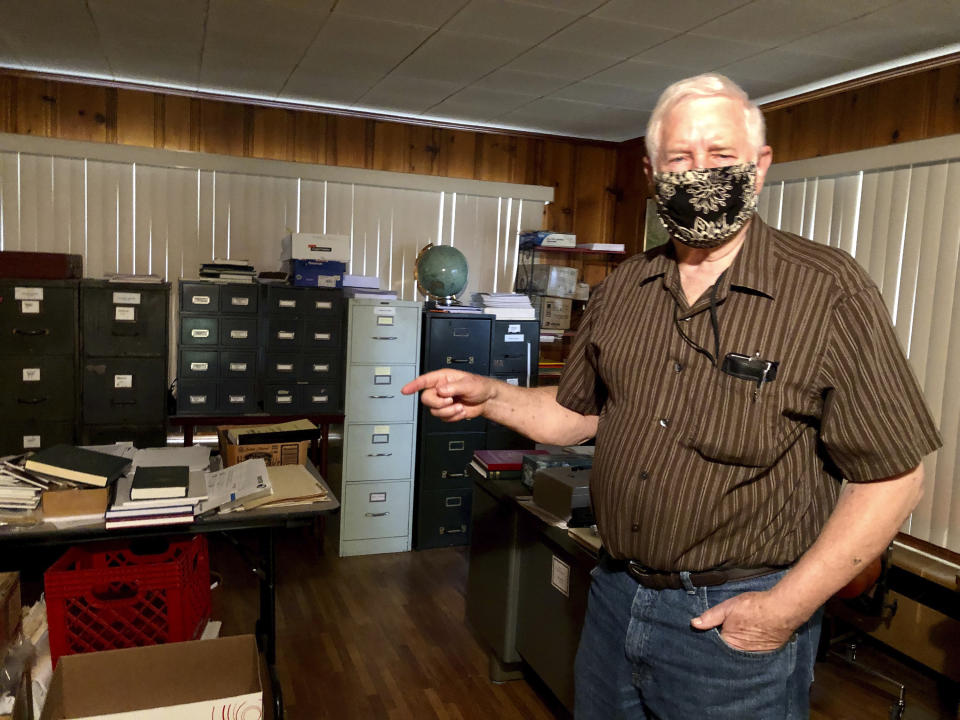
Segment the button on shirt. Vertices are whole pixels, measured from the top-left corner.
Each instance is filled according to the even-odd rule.
[[[814,542],[837,500],[841,477],[859,483],[891,477],[911,470],[942,443],[912,373],[895,338],[885,306],[873,282],[848,254],[770,228],[754,215],[739,254],[716,288],[688,307],[671,244],[628,259],[593,293],[559,385],[557,402],[577,412],[600,415],[590,492],[604,546],[616,558],[632,559],[651,569],[670,571],[791,564]],[[729,352],[778,362],[777,378],[760,386],[718,369]],[[710,316],[711,295],[716,311],[720,362],[714,364],[715,336]]]

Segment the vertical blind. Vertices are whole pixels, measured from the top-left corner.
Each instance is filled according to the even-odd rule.
[[[880,289],[898,336],[945,441],[942,449],[925,461],[926,479],[925,494],[904,529],[911,535],[954,551],[960,551],[960,321],[960,286],[957,282],[960,245],[960,160],[953,158],[920,164],[852,171],[823,177],[816,174],[816,161],[808,162],[804,177],[786,177],[767,184],[760,196],[758,211],[767,223],[848,252],[867,270]]]
[[[318,167],[235,158],[219,159],[243,171],[210,169],[209,156],[0,135],[0,249],[82,254],[85,277],[103,277],[106,273],[155,274],[174,282],[172,317],[176,317],[177,279],[197,277],[200,264],[215,258],[248,259],[259,271],[280,269],[280,239],[291,231],[345,235],[350,238],[351,256],[348,273],[379,276],[381,289],[395,290],[401,299],[423,299],[414,284],[413,267],[418,251],[428,243],[453,245],[465,254],[469,267],[467,292],[511,291],[516,270],[519,230],[542,228],[544,203],[552,196],[552,188],[432,178],[373,171],[333,169],[333,176],[350,176],[344,181],[317,180]],[[148,156],[154,163],[112,159],[121,155]],[[175,321],[170,328],[171,359],[177,344]],[[468,192],[449,191],[443,186],[467,187]],[[20,142],[30,146],[30,152],[16,149]],[[283,174],[270,174],[280,166]]]

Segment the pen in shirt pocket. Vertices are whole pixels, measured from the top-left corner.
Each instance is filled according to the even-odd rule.
[[[721,369],[725,373],[735,377],[756,383],[754,394],[754,403],[758,400],[763,384],[775,381],[779,362],[761,358],[759,350],[752,356],[745,355],[740,353],[728,353],[725,357]]]

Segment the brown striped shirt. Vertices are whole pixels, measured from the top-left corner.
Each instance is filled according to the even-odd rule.
[[[631,558],[650,568],[667,571],[791,564],[814,542],[837,500],[841,478],[860,483],[909,472],[942,443],[898,343],[878,289],[856,262],[846,253],[768,227],[755,215],[737,257],[715,286],[691,307],[686,302],[671,244],[628,259],[596,290],[588,306],[560,384],[557,401],[574,411],[600,416],[591,492],[603,545],[616,558]],[[716,353],[710,307],[712,294],[719,333],[719,359],[734,352],[779,362],[776,379],[762,385],[721,372],[708,356]]]

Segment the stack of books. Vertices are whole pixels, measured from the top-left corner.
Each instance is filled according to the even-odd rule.
[[[14,462],[4,461],[0,465],[0,511],[11,512],[28,512],[34,510],[38,507],[43,490],[47,487],[47,483],[19,467]]]
[[[528,295],[515,293],[482,293],[479,298],[483,306],[483,313],[493,315],[499,320],[536,320],[536,313]]]
[[[131,462],[130,458],[64,444],[60,444],[39,451],[26,459],[24,465],[25,469],[44,478],[97,487],[105,487],[116,481],[126,470]]]
[[[203,278],[223,282],[242,282],[253,283],[256,276],[255,268],[246,260],[222,259],[215,259],[211,262],[200,265],[199,276]]]
[[[188,466],[172,466],[138,467],[133,475],[121,477],[117,482],[114,500],[105,514],[107,529],[153,525],[166,525],[192,522],[201,502],[208,498],[203,471],[191,471]]]
[[[526,449],[520,450],[508,449],[504,450],[475,450],[470,466],[481,476],[491,480],[521,479],[522,475],[523,461],[524,456],[548,454],[545,450]]]

